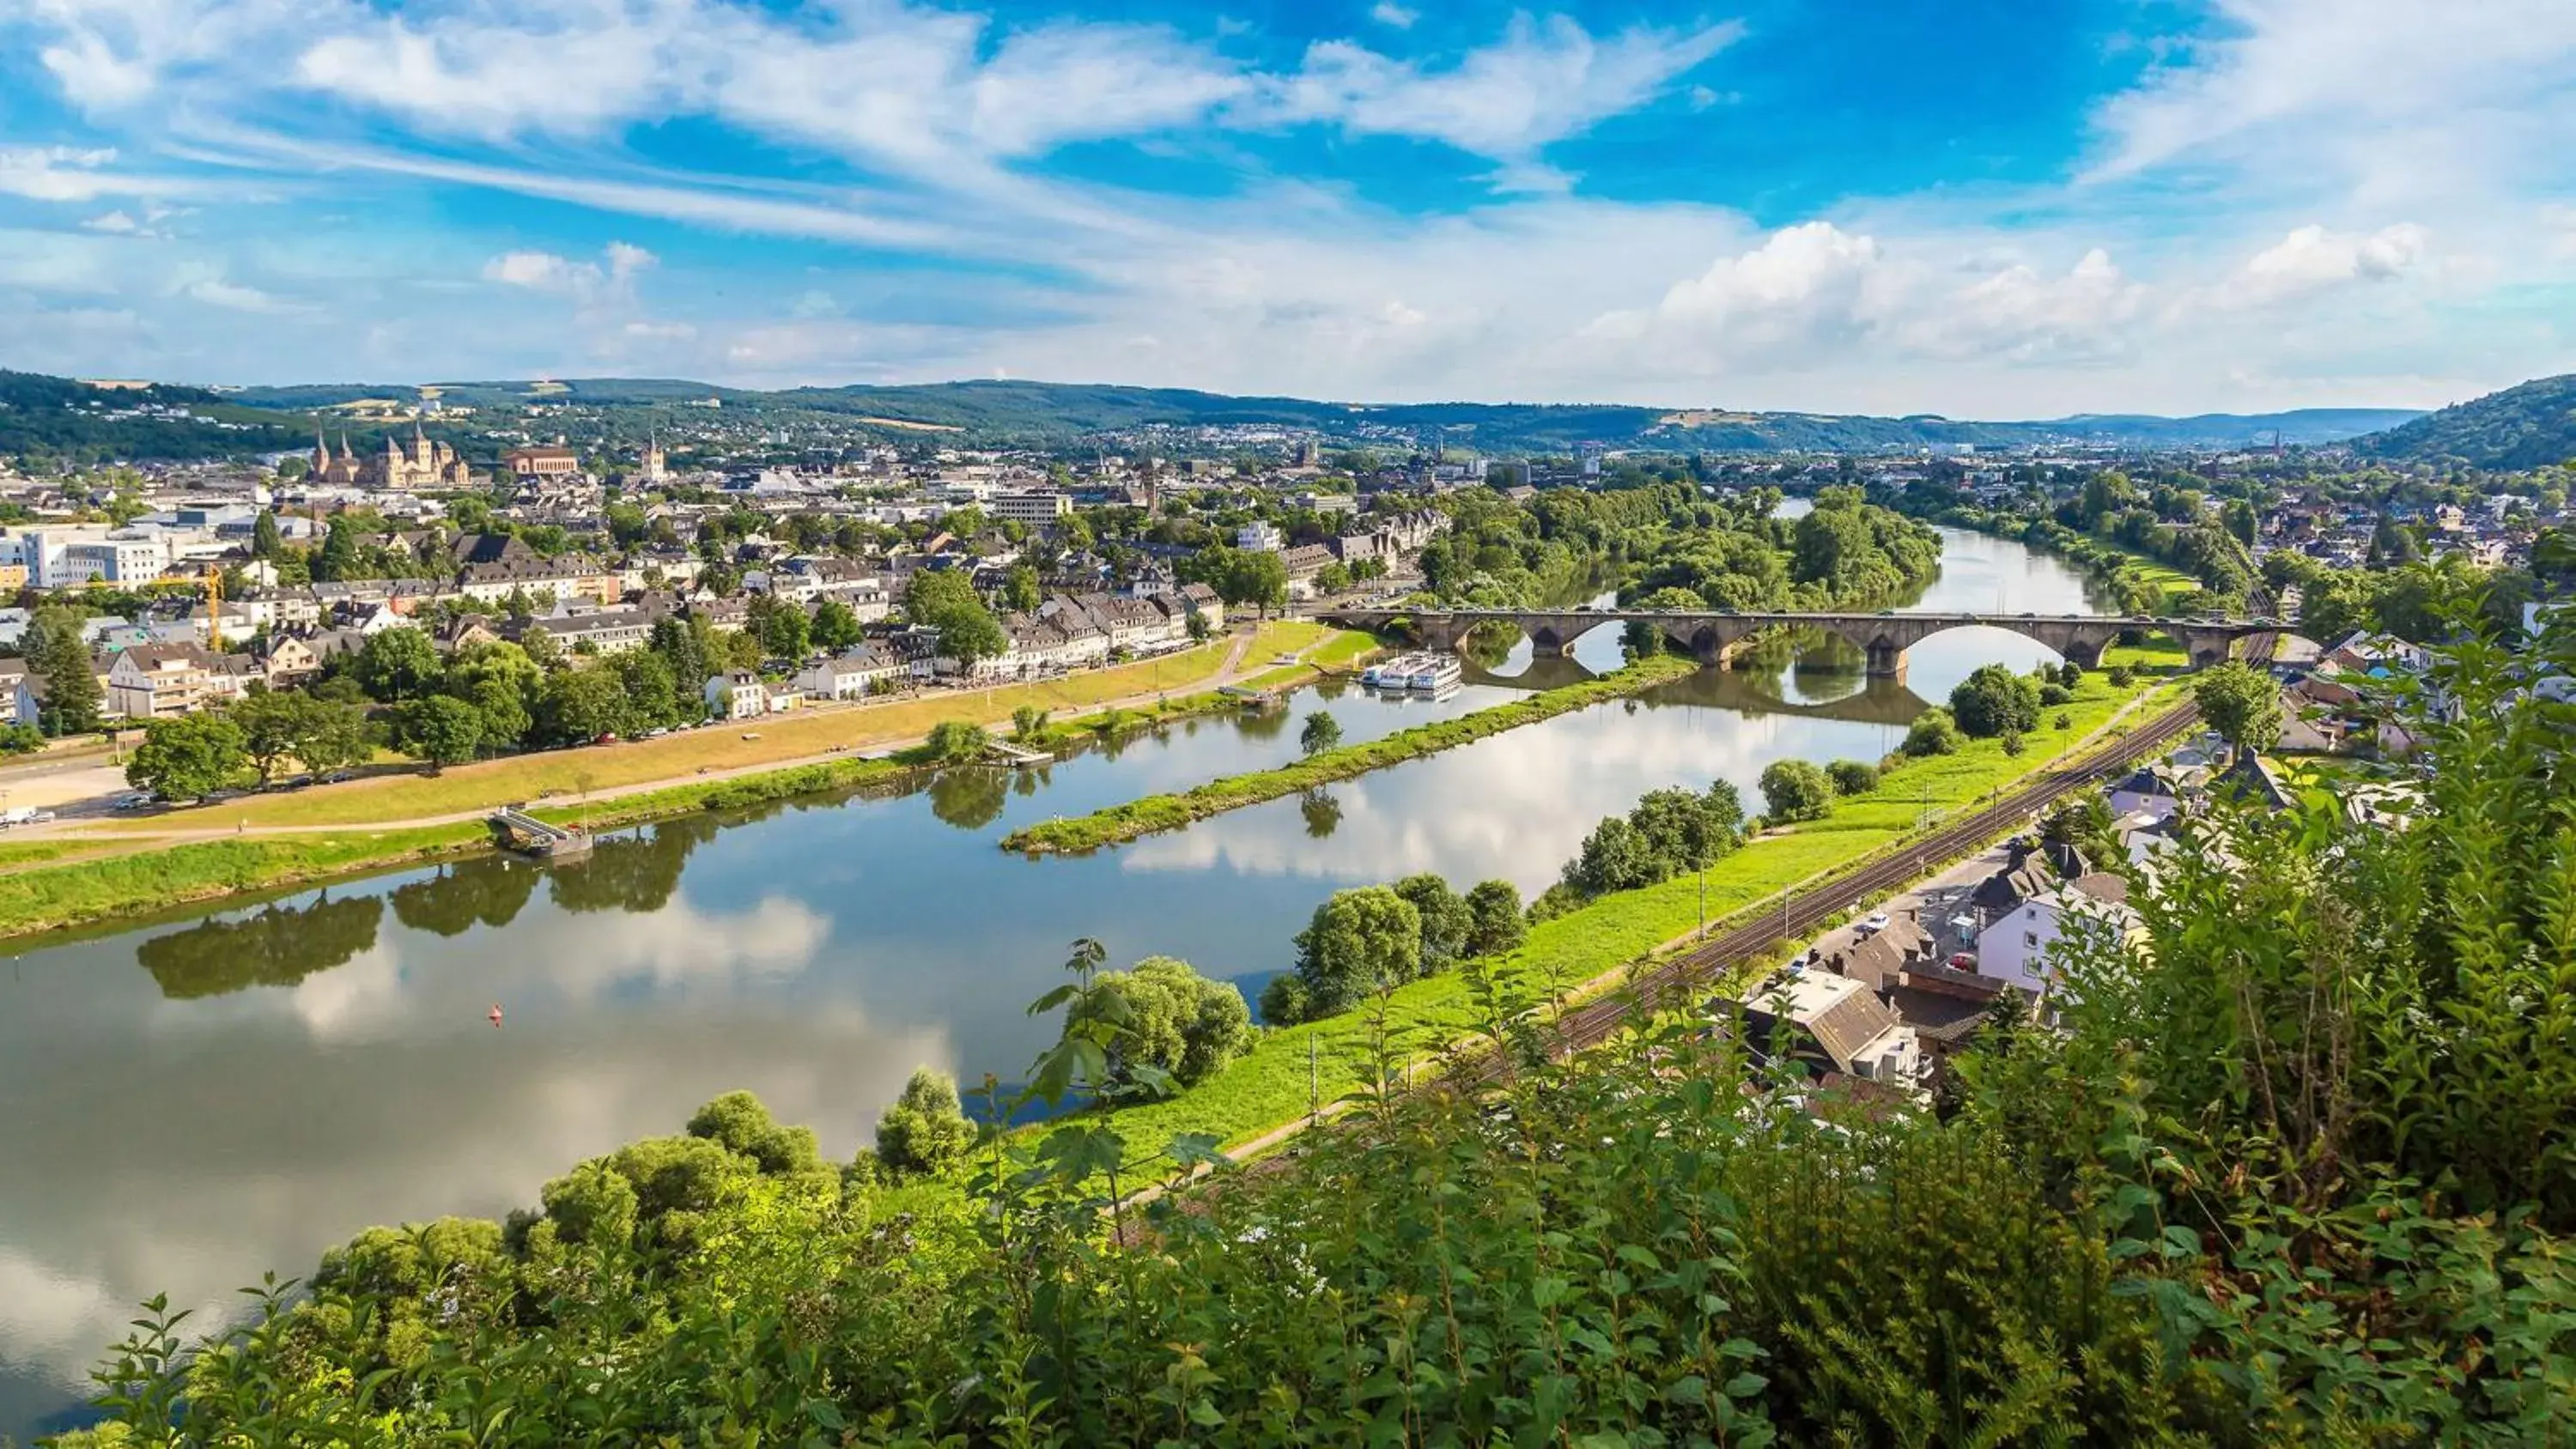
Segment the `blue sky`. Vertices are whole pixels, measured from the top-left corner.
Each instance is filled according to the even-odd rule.
[[[2561,0],[1945,0],[1466,6],[1376,0],[927,4],[901,0],[0,0],[0,366],[220,382],[628,374],[764,385],[1012,376],[1374,399],[1583,400],[1987,416],[2441,403],[2576,363],[2576,7]]]

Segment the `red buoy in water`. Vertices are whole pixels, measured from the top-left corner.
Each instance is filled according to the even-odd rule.
[[[495,1028],[501,1027],[503,1023],[503,1009],[499,1004],[495,1003],[488,1012],[488,1019]]]

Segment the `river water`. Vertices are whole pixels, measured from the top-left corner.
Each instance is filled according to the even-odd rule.
[[[1012,1079],[1052,1034],[1022,1006],[1057,982],[1070,938],[1097,936],[1115,963],[1169,953],[1257,994],[1314,906],[1333,890],[1433,870],[1460,887],[1499,875],[1531,896],[1548,885],[1592,825],[1650,788],[1728,778],[1758,807],[1757,775],[1781,757],[1879,759],[1914,713],[1984,662],[2027,668],[2047,651],[2002,630],[1954,630],[1914,648],[1906,688],[1863,681],[1857,654],[1837,642],[1749,670],[1701,673],[1643,697],[1556,718],[1332,788],[1327,799],[1283,799],[1085,858],[1022,859],[995,846],[1018,825],[1292,759],[1302,716],[1325,707],[1352,743],[1619,664],[1619,629],[1605,626],[1579,640],[1572,661],[1531,661],[1524,641],[1448,700],[1382,701],[1333,684],[1300,691],[1286,714],[1205,721],[1031,772],[964,771],[898,795],[824,799],[737,818],[692,818],[602,841],[589,862],[547,870],[496,857],[369,878],[259,904],[94,935],[24,941],[0,968],[0,1437],[75,1423],[88,1369],[152,1292],[218,1319],[263,1271],[305,1274],[324,1249],[375,1223],[509,1212],[579,1159],[679,1126],[703,1100],[744,1087],[846,1158],[916,1066]],[[2077,612],[2095,607],[2079,574],[2010,542],[1946,529],[1943,573],[1911,609]]]

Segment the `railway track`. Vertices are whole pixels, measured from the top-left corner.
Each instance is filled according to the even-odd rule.
[[[1786,902],[1638,975],[1634,991],[1606,995],[1569,1010],[1557,1023],[1564,1051],[1580,1050],[1606,1040],[1634,1007],[1634,999],[1658,1000],[1710,979],[1782,942],[1804,938],[1838,914],[1907,886],[1934,868],[1967,855],[2073,793],[2117,776],[2168,747],[2198,722],[2197,706],[2185,702],[2163,713],[2109,750],[2073,765],[2041,772],[1990,804],[1948,822],[1908,850],[1871,863]],[[1501,1064],[1480,1058],[1462,1065],[1469,1085],[1492,1078]]]
[[[1967,855],[2069,795],[2115,777],[2168,749],[2199,721],[2197,706],[2186,701],[2160,714],[2110,748],[2079,762],[2037,773],[1991,803],[1952,820],[1903,851],[1865,865],[1715,935],[1695,947],[1639,973],[1629,990],[1608,993],[1570,1009],[1557,1019],[1554,1051],[1562,1056],[1606,1041],[1641,1004],[1670,1002],[1784,940],[1803,938],[1836,914],[1906,886],[1934,868]],[[1253,1160],[1219,1177],[1197,1176],[1186,1197],[1200,1200],[1184,1210],[1201,1211],[1206,1194],[1227,1192],[1291,1169],[1300,1154],[1293,1149]],[[1425,1085],[1448,1091],[1477,1092],[1501,1079],[1508,1065],[1499,1052],[1483,1051],[1463,1058]],[[1139,1219],[1129,1219],[1123,1236],[1131,1242],[1150,1232]],[[1155,1188],[1130,1200],[1140,1202],[1163,1193]],[[1326,1130],[1338,1125],[1330,1119],[1308,1130]]]

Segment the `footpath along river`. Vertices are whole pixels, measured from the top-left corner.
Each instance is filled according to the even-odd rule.
[[[1009,829],[1292,759],[1302,716],[1325,707],[1353,743],[1619,664],[1619,630],[1604,626],[1580,640],[1574,660],[1530,662],[1526,642],[1449,699],[1383,701],[1331,683],[1297,692],[1288,712],[1257,720],[1211,719],[1032,773],[960,772],[892,797],[823,799],[739,818],[709,816],[624,833],[585,863],[547,870],[496,858],[381,876],[105,934],[29,939],[0,968],[0,1435],[20,1439],[79,1420],[86,1372],[151,1292],[214,1320],[265,1270],[302,1276],[324,1250],[367,1226],[450,1214],[501,1216],[581,1158],[678,1127],[708,1097],[745,1087],[846,1158],[916,1066],[1013,1078],[1053,1032],[1022,1006],[1057,982],[1069,939],[1096,935],[1117,964],[1168,953],[1256,991],[1292,958],[1291,936],[1332,890],[1433,870],[1462,888],[1496,875],[1535,895],[1596,823],[1650,788],[1728,778],[1757,804],[1756,777],[1774,759],[1879,759],[1914,713],[1984,662],[2027,668],[2046,651],[2002,630],[1955,630],[1913,650],[1907,689],[1865,683],[1848,646],[1821,647],[1771,669],[1702,673],[1639,698],[1564,716],[1333,787],[1328,800],[1281,799],[1088,857],[1028,860],[995,847]],[[1943,574],[1909,609],[2074,612],[2094,608],[2080,574],[2008,541],[1946,529]]]

